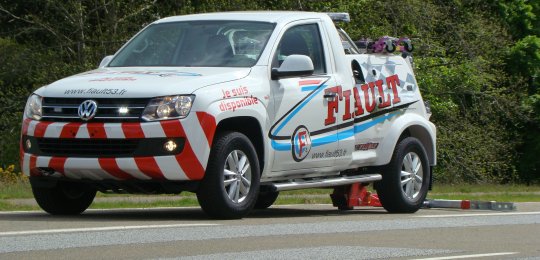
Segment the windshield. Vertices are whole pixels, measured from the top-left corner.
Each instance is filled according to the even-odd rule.
[[[264,48],[274,27],[271,23],[236,21],[191,21],[187,22],[178,22],[164,23],[151,25],[139,34],[122,49],[110,63],[108,67],[157,66],[209,67],[251,67],[256,63]]]

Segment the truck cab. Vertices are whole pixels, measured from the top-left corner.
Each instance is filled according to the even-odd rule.
[[[373,183],[385,208],[390,212],[414,212],[420,208],[428,192],[432,167],[436,165],[436,128],[431,122],[412,69],[411,58],[389,53],[362,53],[328,14],[303,12],[230,12],[180,16],[161,19],[149,25],[127,42],[115,55],[106,57],[98,69],[65,78],[37,90],[29,97],[23,118],[21,141],[21,168],[30,178],[35,198],[43,209],[52,214],[79,214],[91,204],[96,192],[165,193],[195,192],[204,211],[210,216],[220,218],[241,218],[253,209],[270,207],[282,190],[322,187],[342,187],[356,183]]]

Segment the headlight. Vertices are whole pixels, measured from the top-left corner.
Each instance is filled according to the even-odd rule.
[[[27,103],[25,109],[25,116],[32,119],[36,120],[40,120],[42,116],[42,97],[35,94],[33,94],[28,98]]]
[[[195,96],[193,95],[178,95],[174,96],[159,97],[152,99],[146,107],[143,112],[142,119],[146,121],[164,120],[168,119],[181,118],[185,118],[189,113],[191,109]]]

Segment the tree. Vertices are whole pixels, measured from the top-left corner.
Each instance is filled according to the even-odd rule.
[[[3,137],[0,146],[0,165],[14,164],[17,160],[18,141],[21,116],[27,96],[37,88],[66,76],[95,68],[104,56],[113,54],[120,46],[142,28],[157,19],[168,16],[207,12],[247,10],[298,10],[322,12],[350,12],[352,23],[342,25],[354,39],[367,38],[375,39],[384,35],[411,37],[415,45],[414,64],[418,82],[425,99],[431,102],[433,114],[432,119],[438,126],[438,165],[435,176],[437,180],[448,182],[513,182],[517,170],[522,180],[528,182],[539,181],[537,160],[534,156],[540,153],[540,141],[537,137],[540,125],[538,78],[539,73],[540,1],[518,0],[491,1],[477,0],[405,0],[396,5],[396,1],[354,0],[322,1],[300,0],[228,0],[224,1],[174,0],[119,1],[99,0],[0,0],[0,93],[0,133]]]

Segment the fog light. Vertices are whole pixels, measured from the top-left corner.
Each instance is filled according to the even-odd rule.
[[[28,138],[25,142],[25,143],[27,150],[30,150],[32,146],[31,142]]]
[[[177,145],[174,141],[170,140],[168,141],[164,144],[165,151],[166,149],[169,152],[173,152],[175,149],[176,151]]]

